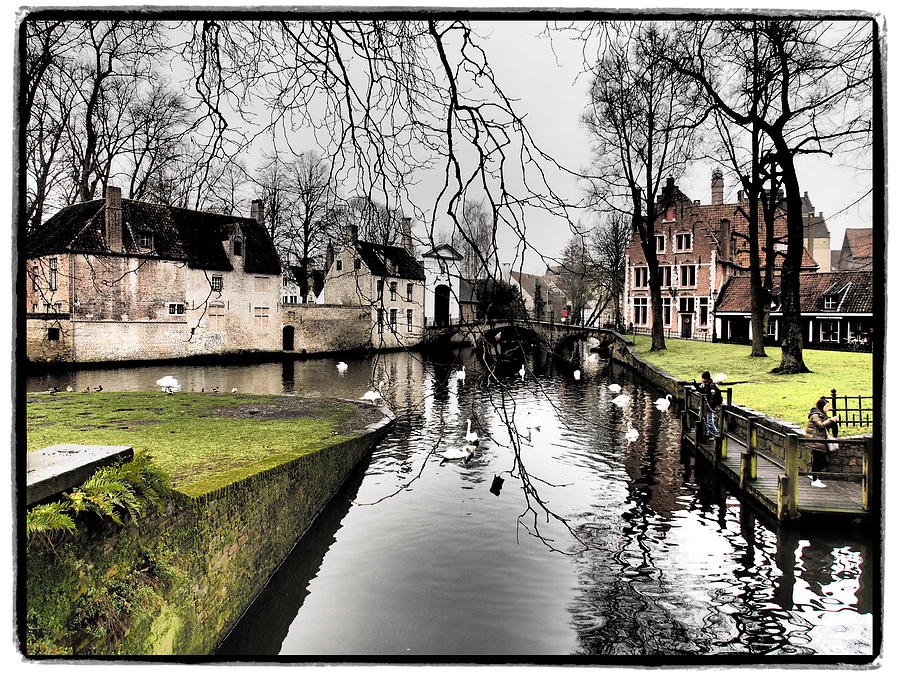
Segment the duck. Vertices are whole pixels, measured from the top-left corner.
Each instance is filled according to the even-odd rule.
[[[56,386],[52,386],[44,393],[50,394],[54,394],[58,392],[59,390]]]
[[[220,389],[218,386],[215,386],[210,390],[214,393],[219,393]]]
[[[467,418],[467,431],[465,435],[465,440],[469,443],[475,445],[479,444],[479,438],[476,432],[473,432],[471,428],[471,419]]]
[[[93,386],[93,391],[98,392],[104,391],[102,385],[98,385],[94,387]]]
[[[523,362],[518,372],[521,380],[522,381],[524,381],[525,377],[525,367]]]
[[[618,393],[621,391],[622,387],[618,384],[613,383],[613,384],[608,385],[608,390],[614,393]]]
[[[475,451],[475,447],[471,445],[465,445],[462,449],[456,448],[450,448],[439,454],[440,457],[445,461],[463,460],[467,461],[471,458]]]
[[[348,365],[344,362],[342,361],[337,363],[336,367],[339,373],[343,374],[344,373],[348,370]]]
[[[658,410],[663,411],[667,411],[671,403],[672,398],[672,394],[667,394],[664,398],[662,397],[654,401],[654,404]]]
[[[581,372],[578,368],[573,372],[573,376],[576,381],[581,379]]]
[[[727,375],[723,373],[719,372],[721,373],[718,373],[713,377],[713,381],[718,384],[719,383],[723,382],[727,379]]]
[[[91,391],[90,387],[89,386],[80,390],[81,393],[90,393]]]
[[[465,366],[463,365],[460,370],[456,372],[456,379],[459,381],[464,381],[466,376],[465,370]]]
[[[366,391],[360,399],[370,401],[374,404],[378,400],[382,399],[382,395],[380,391],[383,387],[385,383],[384,380],[381,380],[376,388],[372,390]]]
[[[625,407],[630,400],[629,396],[625,394],[621,394],[613,399],[612,398],[612,403],[619,407]]]
[[[627,424],[627,429],[625,435],[626,440],[630,443],[636,440],[639,436],[639,432],[633,428],[630,421]]]
[[[168,394],[172,394],[181,390],[181,386],[177,380],[177,379],[170,375],[168,375],[156,381],[157,386],[160,386],[163,391]]]
[[[238,392],[238,389],[235,387],[234,386],[231,390],[231,393],[234,394]]]
[[[66,391],[69,392],[74,392],[74,388],[70,385],[67,385],[66,387]]]

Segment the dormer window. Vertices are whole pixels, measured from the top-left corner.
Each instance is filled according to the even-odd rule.
[[[824,310],[836,310],[838,305],[838,297],[835,295],[825,295],[824,298]]]
[[[243,242],[241,238],[235,238],[233,241],[233,256],[243,256],[243,245],[242,247]]]
[[[137,234],[137,243],[138,247],[142,250],[149,251],[153,250],[154,245],[154,241],[153,234],[148,232],[139,231]]]

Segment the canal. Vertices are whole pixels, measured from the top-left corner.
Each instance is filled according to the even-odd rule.
[[[866,531],[778,529],[756,518],[681,450],[678,412],[657,410],[652,402],[660,393],[646,390],[580,347],[580,379],[574,378],[572,366],[535,352],[526,358],[526,377],[519,376],[519,362],[488,369],[478,363],[470,349],[452,349],[436,355],[389,353],[370,359],[345,359],[349,369],[339,374],[335,359],[292,360],[229,366],[165,365],[56,372],[28,378],[28,391],[101,385],[107,390],[151,390],[159,376],[173,374],[188,392],[213,389],[359,398],[375,380],[385,379],[385,398],[399,416],[393,430],[316,521],[217,652],[217,656],[452,657],[463,655],[553,656],[860,655],[872,654],[878,545]],[[441,453],[464,447],[468,419],[481,441],[469,461],[443,461]],[[620,384],[630,400],[621,409],[612,402],[611,382]],[[634,442],[625,437],[629,426],[639,432]],[[456,376],[465,364],[465,380]]]

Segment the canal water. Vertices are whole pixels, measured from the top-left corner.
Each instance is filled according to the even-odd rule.
[[[356,398],[382,378],[387,401],[397,413],[397,425],[319,517],[217,652],[217,656],[375,657],[546,656],[585,655],[594,657],[743,655],[810,656],[871,655],[873,648],[873,598],[879,550],[870,533],[846,527],[806,531],[769,526],[715,483],[714,477],[680,449],[678,412],[657,410],[653,403],[660,393],[644,389],[590,354],[584,345],[574,353],[582,374],[576,379],[571,365],[537,353],[525,357],[526,375],[520,377],[518,361],[485,368],[469,349],[447,350],[438,355],[394,353],[347,361],[349,369],[340,375],[334,359],[291,360],[240,366],[157,365],[115,369],[85,369],[28,378],[28,390],[102,385],[106,390],[151,390],[159,376],[173,374],[187,390],[213,389]],[[464,447],[468,419],[481,440],[468,462],[442,460],[441,453]],[[611,383],[619,384],[630,399],[623,409],[612,403]],[[638,432],[635,441],[625,437],[629,426]],[[465,380],[456,376],[465,364]]]

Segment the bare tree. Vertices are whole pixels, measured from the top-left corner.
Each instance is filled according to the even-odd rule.
[[[591,290],[590,262],[584,240],[581,236],[574,236],[569,239],[564,247],[560,257],[560,269],[557,284],[565,295],[566,299],[572,306],[570,319],[573,323],[580,324],[584,322],[587,302]]]
[[[588,255],[591,262],[590,266],[596,285],[600,292],[600,304],[597,312],[601,314],[609,304],[613,304],[613,322],[617,330],[623,330],[625,325],[622,307],[622,302],[627,271],[627,250],[632,240],[633,232],[630,222],[626,215],[619,212],[612,212],[593,230],[588,247]]]
[[[800,272],[803,250],[803,212],[796,158],[809,154],[831,155],[870,142],[871,112],[868,96],[871,90],[873,36],[872,22],[837,23],[818,21],[765,20],[721,23],[713,27],[697,26],[690,42],[681,41],[677,56],[666,55],[668,63],[700,85],[717,110],[733,123],[765,136],[770,149],[756,160],[759,166],[750,172],[756,177],[749,185],[759,190],[759,180],[767,175],[784,185],[788,234],[786,255],[781,273],[782,339],[782,360],[777,372],[788,374],[808,371],[802,356],[803,328],[800,315]],[[745,61],[741,69],[751,90],[735,101],[720,79],[720,46],[726,46],[725,55],[741,54]]]
[[[681,174],[692,155],[696,131],[705,116],[691,80],[680,74],[663,60],[662,56],[673,48],[672,41],[657,24],[627,23],[614,26],[602,36],[601,56],[593,69],[590,105],[583,118],[595,144],[595,178],[592,182],[592,194],[595,204],[619,210],[629,215],[648,265],[652,313],[652,350],[665,349],[662,315],[662,278],[655,245],[655,225],[672,203],[673,194],[663,190],[664,180]]]
[[[463,204],[462,217],[448,239],[451,244],[464,257],[460,264],[460,270],[463,277],[469,280],[474,280],[487,277],[491,269],[496,266],[496,249],[495,234],[491,217],[485,208],[483,201],[477,202],[466,198]]]

